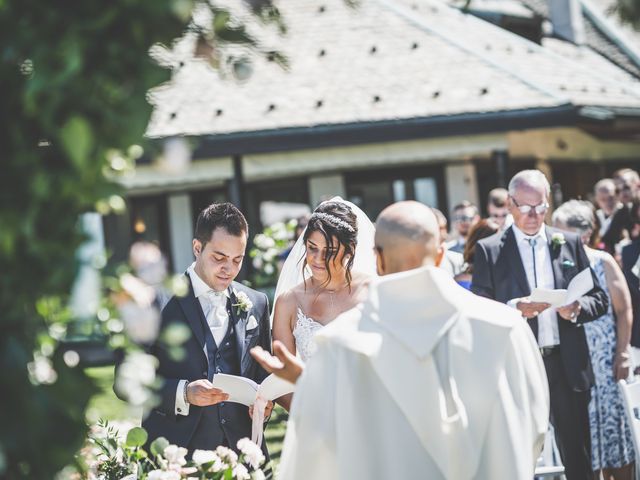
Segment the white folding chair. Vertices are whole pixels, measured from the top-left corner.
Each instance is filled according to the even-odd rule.
[[[555,437],[553,427],[549,424],[549,428],[545,436],[545,440],[543,450],[535,468],[534,479],[541,479],[546,478],[551,479],[565,479],[564,472],[564,467],[562,464],[557,446],[555,442]]]
[[[640,380],[635,376],[631,381],[619,380],[618,383],[624,402],[625,409],[627,416],[632,436],[635,452],[637,466],[640,458]],[[636,467],[636,480],[640,479],[640,468]]]

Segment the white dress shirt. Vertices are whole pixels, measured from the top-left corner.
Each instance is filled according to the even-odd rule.
[[[531,291],[536,287],[534,276],[533,255],[532,248],[529,242],[530,238],[537,237],[537,241],[535,247],[535,259],[536,263],[535,268],[537,283],[537,287],[548,289],[554,289],[555,285],[553,271],[546,233],[544,225],[536,235],[527,235],[514,225],[512,226],[519,252]],[[557,314],[555,308],[549,308],[538,315],[538,343],[540,347],[546,347],[559,345],[560,341]],[[515,302],[511,301],[508,304],[515,307]]]
[[[193,287],[194,295],[199,301],[216,345],[220,345],[227,332],[229,324],[229,316],[227,310],[227,299],[230,298],[228,289],[221,292],[215,292],[199,277],[195,271],[195,262],[186,270],[189,276]],[[188,415],[189,411],[189,404],[184,401],[184,386],[188,380],[181,380],[178,384],[176,394],[176,402],[175,415]],[[208,359],[206,343],[203,350]]]

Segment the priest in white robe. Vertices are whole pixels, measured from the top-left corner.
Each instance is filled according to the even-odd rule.
[[[348,312],[320,331],[316,338],[318,348],[299,378],[290,416],[278,479],[283,480],[356,480],[421,478],[436,479],[531,479],[549,419],[549,398],[546,376],[534,337],[525,321],[510,307],[475,295],[458,286],[447,273],[435,267],[441,255],[437,221],[430,209],[416,202],[402,202],[386,208],[377,219],[376,245],[379,271],[383,277],[373,283],[366,303]]]

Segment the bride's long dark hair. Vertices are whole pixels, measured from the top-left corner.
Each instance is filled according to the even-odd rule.
[[[340,246],[344,247],[344,256],[348,258],[345,265],[347,285],[350,291],[352,278],[351,271],[354,261],[358,232],[356,215],[349,206],[344,203],[333,201],[327,201],[318,206],[309,220],[303,239],[305,245],[312,232],[320,232],[326,240],[327,250],[330,254],[325,255],[324,262],[328,277],[323,286],[328,285],[332,279],[330,265],[336,258],[340,250]],[[302,267],[303,271],[303,278],[307,263],[305,255]]]

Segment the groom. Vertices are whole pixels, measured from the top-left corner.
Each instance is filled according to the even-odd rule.
[[[520,316],[507,306],[476,296],[456,284],[447,273],[436,267],[443,255],[436,218],[429,208],[416,202],[400,202],[385,209],[378,217],[375,236],[379,274],[386,276],[372,282],[367,300],[361,306],[347,312],[316,334],[317,351],[304,368],[276,342],[279,361],[257,348],[252,352],[267,368],[293,381],[301,373],[294,398],[283,451],[279,479],[288,480],[420,478],[439,479],[531,479],[547,426],[549,410],[546,376],[532,333]]]
[[[265,295],[234,281],[241,268],[247,244],[248,226],[243,214],[230,202],[209,205],[198,216],[193,243],[194,262],[186,271],[190,291],[183,297],[173,296],[162,312],[162,329],[174,324],[183,325],[189,328],[191,336],[182,346],[185,354],[179,358],[173,357],[165,344],[158,340],[149,350],[159,359],[158,374],[165,380],[160,392],[160,404],[150,412],[143,424],[149,435],[150,442],[161,435],[171,443],[187,448],[191,453],[196,449],[213,449],[221,444],[236,449],[236,442],[243,437],[251,437],[251,419],[246,406],[236,403],[226,403],[227,395],[210,384],[214,374],[221,373],[244,376],[259,383],[269,374],[248,354],[251,347],[259,346],[270,351],[271,340],[268,301]]]

